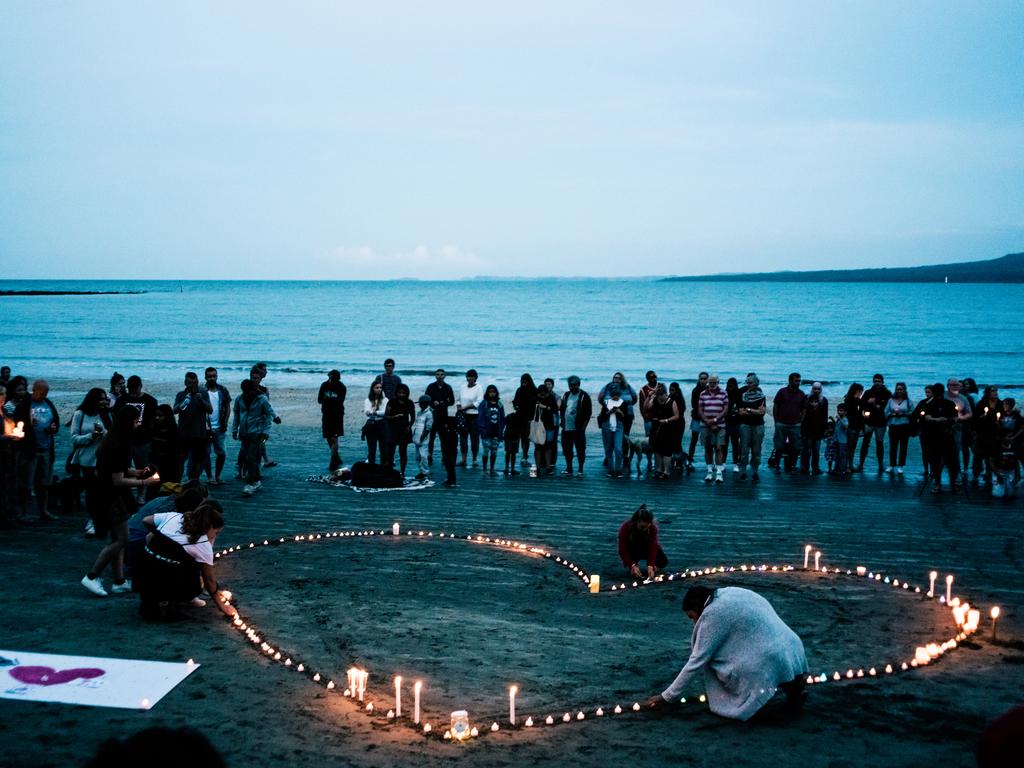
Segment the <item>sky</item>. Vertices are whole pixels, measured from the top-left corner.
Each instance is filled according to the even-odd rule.
[[[919,1],[551,2],[137,2],[1,0],[0,5],[0,260],[5,278],[238,279],[445,279],[472,276],[629,276],[910,265],[986,259],[1024,250],[1024,3]]]

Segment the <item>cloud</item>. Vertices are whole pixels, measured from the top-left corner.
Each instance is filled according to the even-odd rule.
[[[321,265],[339,277],[354,279],[391,279],[408,278],[431,279],[449,279],[476,275],[486,266],[486,262],[474,253],[454,244],[447,244],[439,246],[417,245],[410,250],[398,251],[382,251],[368,245],[354,246],[338,246],[330,250],[319,260]]]

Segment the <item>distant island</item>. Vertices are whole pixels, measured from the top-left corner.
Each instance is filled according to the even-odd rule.
[[[142,294],[148,292],[143,290],[125,291],[83,291],[61,290],[0,290],[0,296],[63,296],[72,295],[76,296],[81,295],[111,295]]]
[[[677,276],[662,278],[662,281],[711,282],[789,282],[912,283],[1024,283],[1024,253],[1016,253],[989,260],[909,267],[834,270],[788,271],[757,273],[733,273],[693,276]]]

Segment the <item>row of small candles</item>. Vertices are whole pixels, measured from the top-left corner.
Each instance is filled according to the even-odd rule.
[[[952,594],[953,576],[948,574],[945,578],[946,594],[936,599],[951,610],[957,633],[943,642],[932,642],[916,648],[912,659],[867,667],[807,676],[806,683],[817,684],[889,675],[930,664],[979,630],[981,611]],[[519,553],[543,557],[568,570],[594,593],[600,592],[600,579],[574,563],[543,548],[508,539],[427,531],[402,531],[396,522],[390,535],[484,544]],[[409,722],[425,735],[456,741],[500,731],[502,727],[495,718],[490,725],[472,725],[464,709],[451,713],[451,726],[440,732],[423,718],[422,705],[423,682],[418,680],[413,683],[413,710]],[[640,711],[639,701],[623,708],[621,704],[589,709],[574,709],[575,713],[517,719],[516,700],[519,688],[513,684],[509,689],[509,712],[506,727],[517,728],[585,721],[589,715],[600,717]],[[690,578],[742,573],[792,573],[798,570],[792,565],[743,565],[720,566],[662,574],[650,579],[611,586],[607,591],[614,592]],[[403,677],[394,676],[394,707],[383,712],[373,701],[366,701],[369,672],[353,666],[347,672],[347,683],[342,695],[357,701],[365,713],[378,715],[395,722],[402,721]],[[309,669],[268,642],[257,629],[239,615],[233,619],[233,626],[240,631],[269,658],[301,673],[328,691],[338,688],[330,677]],[[217,558],[263,546],[273,546],[293,542],[311,542],[334,539],[385,536],[386,530],[364,530],[306,534],[230,547],[215,554]],[[922,589],[899,579],[871,571],[865,565],[844,571],[845,575],[861,577],[905,591],[921,595]],[[813,552],[813,571],[825,575],[842,576],[843,569],[822,565],[822,552],[807,544],[804,549],[804,571],[810,571]],[[935,600],[936,571],[929,572],[929,589],[923,595]],[[997,605],[990,610],[993,640],[1000,610]],[[692,702],[705,703],[706,697],[701,695]]]

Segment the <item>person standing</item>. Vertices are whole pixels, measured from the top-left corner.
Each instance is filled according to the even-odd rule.
[[[478,405],[483,400],[484,392],[483,388],[478,382],[478,375],[476,369],[470,369],[465,373],[466,382],[460,388],[456,402],[457,412],[456,418],[460,423],[459,433],[460,437],[461,456],[460,467],[466,467],[468,456],[471,452],[473,467],[477,467],[480,444],[480,439],[478,419]]]
[[[132,375],[127,378],[126,391],[115,401],[111,401],[111,411],[115,414],[122,408],[126,406],[134,407],[139,413],[139,424],[132,434],[132,465],[138,469],[144,469],[150,462],[150,455],[153,423],[158,402],[155,397],[145,392],[143,382],[139,376]]]
[[[869,449],[872,435],[875,441],[878,474],[884,473],[884,437],[887,425],[885,414],[885,406],[892,394],[884,384],[884,376],[877,372],[872,378],[872,387],[861,396],[861,410],[864,421],[864,430],[863,441],[861,446],[858,470],[862,472]]]
[[[443,368],[438,368],[435,372],[435,381],[430,383],[426,388],[425,393],[431,397],[434,418],[433,429],[430,436],[429,451],[430,462],[432,462],[434,442],[435,437],[446,426],[450,416],[449,409],[455,405],[456,399],[452,387],[445,382],[446,373]],[[452,433],[458,438],[453,426]],[[444,430],[446,434],[449,430]]]
[[[649,407],[653,400],[658,382],[658,377],[655,371],[649,369],[645,375],[646,382],[641,388],[638,394],[639,399],[638,403],[644,423],[644,432],[645,436],[649,436],[651,431],[651,422],[648,413]]]
[[[556,425],[558,417],[558,403],[552,390],[545,385],[538,388],[536,402],[536,413],[544,427],[545,433],[545,441],[535,445],[535,461],[537,468],[537,475],[550,475],[554,473],[555,467],[554,461],[551,456],[551,450],[556,439]]]
[[[703,371],[699,373],[696,385],[692,388],[690,396],[691,415],[691,437],[688,454],[689,459],[687,468],[692,470],[697,444],[699,440],[702,428],[702,424],[698,412],[700,395],[706,387],[709,374]]]
[[[530,424],[533,420],[536,406],[537,388],[532,377],[529,373],[522,373],[520,381],[520,385],[515,392],[512,403],[516,416],[514,423],[520,431],[520,439],[523,457],[521,461],[521,466],[530,466],[529,454],[530,438]],[[508,447],[506,440],[506,452]]]
[[[416,418],[415,407],[410,398],[409,387],[403,383],[395,387],[395,398],[387,400],[385,411],[385,434],[386,446],[384,463],[388,466],[394,467],[394,456],[397,449],[399,457],[400,470],[404,481],[408,458],[408,446],[411,441],[411,430]]]
[[[84,488],[88,521],[85,532],[89,535],[95,534],[93,518],[96,513],[99,496],[96,486],[96,455],[100,444],[111,426],[108,395],[102,388],[98,387],[89,390],[73,416],[70,427],[72,451],[67,464],[76,469],[80,476]]]
[[[601,428],[605,457],[605,464],[608,470],[608,476],[614,478],[622,477],[623,454],[622,445],[624,430],[624,419],[626,408],[626,404],[617,381],[613,380],[604,390],[605,397],[602,403],[602,408],[598,418],[598,424]]]
[[[745,380],[745,386],[741,394],[741,402],[736,414],[740,427],[740,480],[746,480],[748,465],[751,470],[751,483],[759,483],[759,469],[765,430],[766,398],[759,384],[759,377],[754,373],[749,373]]]
[[[210,446],[214,454],[214,465],[211,472],[209,449],[206,454],[205,469],[211,485],[222,485],[223,481],[221,477],[226,460],[225,440],[229,421],[232,413],[231,404],[232,399],[227,389],[218,383],[218,370],[213,367],[207,367],[204,373],[206,394],[210,401],[212,410],[209,415],[209,424]]]
[[[479,405],[477,420],[478,424],[478,430],[483,450],[483,469],[491,475],[495,475],[496,454],[504,432],[506,419],[499,392],[496,386],[492,384],[486,388],[484,396]]]
[[[185,388],[176,395],[173,410],[178,417],[179,434],[183,442],[188,461],[187,476],[189,480],[198,480],[204,465],[208,460],[209,443],[208,418],[213,409],[208,394],[199,388],[198,375],[190,370],[185,376],[184,383]]]
[[[328,372],[328,379],[321,384],[316,401],[321,405],[322,417],[322,435],[326,440],[330,453],[329,470],[333,471],[343,465],[339,450],[339,438],[344,435],[344,425],[345,403],[347,389],[340,377],[340,371],[333,369]]]
[[[395,374],[395,361],[388,357],[384,362],[384,372],[375,377],[374,382],[380,382],[384,396],[390,399],[394,396],[396,387],[402,382],[401,377]]]
[[[240,395],[235,402],[232,429],[233,438],[240,441],[245,459],[246,474],[243,494],[248,497],[262,488],[261,477],[261,444],[268,439],[272,423],[281,423],[266,395],[262,393],[250,378],[242,382]]]
[[[127,393],[125,378],[121,373],[115,371],[111,376],[109,386],[109,399],[113,409],[120,397]]]
[[[801,377],[799,373],[794,372],[789,375],[787,386],[778,390],[773,402],[773,416],[775,424],[774,447],[779,462],[784,464],[787,472],[795,470],[796,458],[801,454],[801,425],[803,420],[807,395],[800,389]]]
[[[725,424],[727,436],[727,451],[731,447],[733,462],[733,473],[740,473],[738,454],[740,450],[740,437],[739,422],[737,417],[742,395],[738,382],[735,377],[731,377],[727,380],[725,389],[728,401]]]
[[[578,475],[582,476],[586,453],[586,429],[592,417],[593,408],[590,396],[581,386],[581,381],[578,376],[572,375],[567,378],[568,388],[559,405],[559,412],[562,429],[562,447],[566,465],[563,474],[572,476],[573,472],[574,455],[578,466]]]
[[[816,475],[821,475],[822,471],[820,467],[820,446],[828,425],[828,399],[822,394],[823,388],[821,382],[815,381],[812,385],[810,394],[805,401],[805,408],[801,424],[801,438],[802,442],[801,463],[801,473],[805,475],[812,473]]]
[[[369,464],[376,464],[378,451],[380,455],[381,464],[386,464],[386,427],[385,416],[388,400],[383,393],[383,384],[376,380],[372,384],[367,397],[364,401],[364,413],[366,420],[362,429],[362,438],[367,442],[367,460]]]
[[[701,422],[701,437],[704,443],[707,472],[704,481],[709,484],[713,479],[716,483],[724,483],[724,467],[727,437],[725,426],[725,420],[728,407],[728,396],[719,385],[720,380],[717,374],[710,374],[707,380],[707,385],[700,395],[698,402],[698,416]]]
[[[911,419],[915,406],[913,402],[909,400],[906,383],[902,382],[897,382],[892,396],[886,403],[884,411],[888,426],[890,447],[890,461],[889,472],[902,475],[905,467],[909,440],[911,433]]]
[[[611,381],[602,388],[598,396],[599,404],[604,405],[608,390],[612,383],[618,384],[620,396],[624,403],[623,430],[624,437],[629,435],[635,416],[634,408],[638,400],[637,393],[628,382],[622,372],[618,371],[613,374]]]
[[[681,414],[675,401],[670,398],[668,391],[664,384],[657,384],[653,397],[647,408],[647,413],[651,423],[650,434],[650,444],[655,458],[655,478],[665,479],[670,476],[673,452],[680,441],[680,424]]]
[[[52,484],[55,447],[54,439],[60,424],[59,416],[56,408],[48,397],[49,385],[44,379],[33,381],[30,397],[22,399],[14,410],[13,421],[25,423],[24,438],[19,443],[19,465],[21,476],[18,501],[22,517],[27,519],[30,500],[30,489],[34,489],[37,514],[40,520],[53,520],[57,517],[48,511],[49,490]]]
[[[422,481],[426,479],[429,473],[429,436],[432,431],[433,421],[433,413],[431,409],[431,398],[425,394],[419,397],[418,401],[419,409],[413,424],[411,439],[416,451],[416,456],[418,464],[418,472],[414,479]]]
[[[962,387],[960,380],[951,377],[947,381],[947,386],[944,397],[954,405],[958,416],[952,425],[952,437],[957,453],[958,474],[969,470],[970,434],[970,426],[973,416],[971,400],[960,392]]]
[[[930,476],[934,483],[931,492],[935,494],[941,493],[941,480],[943,467],[948,469],[950,492],[956,494],[956,482],[959,472],[959,453],[955,439],[955,429],[959,420],[960,412],[955,401],[946,396],[945,389],[941,383],[934,383],[932,387],[933,397],[918,408],[923,415],[920,419],[922,434],[927,434],[927,443],[930,454]]]

